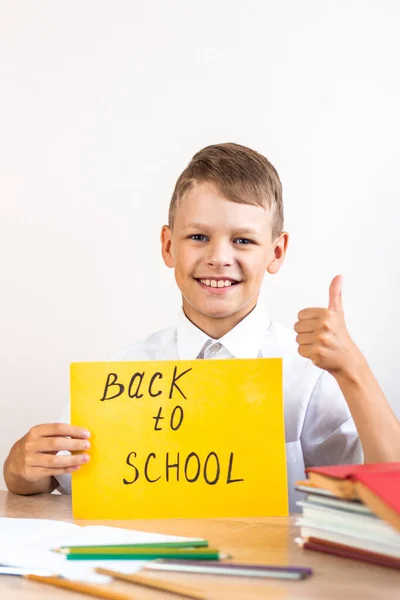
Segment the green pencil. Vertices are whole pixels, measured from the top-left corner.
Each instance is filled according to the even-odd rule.
[[[74,546],[61,546],[53,551],[64,553],[84,551],[84,553],[99,549],[108,552],[109,550],[113,551],[117,549],[128,549],[145,548],[143,549],[152,548],[191,548],[208,547],[208,541],[204,540],[192,540],[194,541],[160,542],[153,543],[151,542],[147,543],[125,544],[106,544],[96,545]]]
[[[228,556],[219,552],[218,550],[209,548],[205,549],[193,549],[192,551],[189,549],[182,550],[170,548],[152,548],[143,549],[138,548],[124,551],[107,552],[101,551],[92,551],[84,553],[80,552],[71,552],[64,555],[67,560],[143,560],[163,558],[194,560],[219,560],[223,558],[228,558]]]

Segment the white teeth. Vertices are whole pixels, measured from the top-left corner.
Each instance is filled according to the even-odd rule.
[[[220,288],[224,287],[228,287],[232,286],[234,282],[229,280],[218,280],[200,279],[200,282],[210,287],[216,288],[216,287]]]

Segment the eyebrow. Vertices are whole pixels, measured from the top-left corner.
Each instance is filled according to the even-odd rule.
[[[235,230],[234,231],[234,232],[236,236],[241,235],[249,235],[262,236],[262,232],[257,231],[253,228],[247,227],[249,228],[239,228]],[[210,229],[210,226],[204,223],[196,222],[192,222],[187,225],[184,229],[185,230],[193,228],[208,230]]]
[[[261,232],[256,230],[251,227],[241,227],[239,228],[234,230],[236,234],[242,234],[261,235]],[[184,229],[210,229],[210,225],[208,225],[205,223],[198,223],[194,222],[192,223],[188,223]]]
[[[262,235],[262,233],[252,228],[240,228],[242,229],[238,229],[236,232],[237,235],[241,234],[242,235]]]

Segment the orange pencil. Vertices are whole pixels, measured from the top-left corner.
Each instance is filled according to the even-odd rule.
[[[198,600],[204,600],[206,599],[205,595],[201,592],[192,588],[179,584],[175,584],[151,578],[138,574],[127,574],[103,568],[96,568],[95,571],[101,574],[108,575],[116,579],[127,582],[133,583],[147,587],[171,593]]]
[[[66,589],[106,600],[134,600],[133,596],[113,590],[103,586],[84,583],[78,581],[74,581],[55,576],[43,576],[31,574],[22,576],[26,579],[40,583]]]

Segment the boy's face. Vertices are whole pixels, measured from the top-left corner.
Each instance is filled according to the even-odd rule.
[[[272,241],[270,210],[258,206],[236,203],[229,200],[210,183],[194,185],[176,208],[175,219],[172,231],[168,226],[164,226],[161,233],[162,253],[167,266],[175,269],[175,278],[182,295],[184,312],[193,323],[211,337],[218,339],[240,322],[256,305],[265,272],[276,273],[282,264],[287,246],[288,236],[285,232]]]

